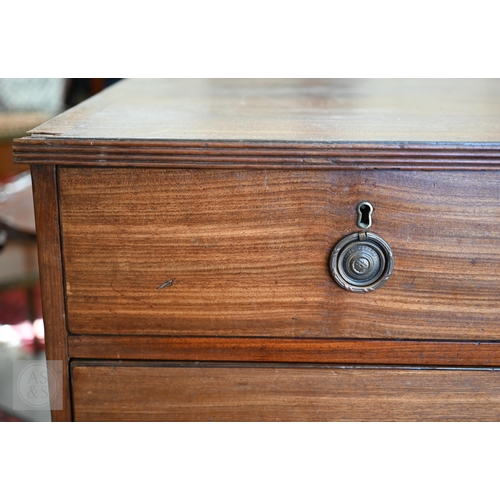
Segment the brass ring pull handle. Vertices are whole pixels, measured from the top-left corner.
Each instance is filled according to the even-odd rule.
[[[388,243],[382,238],[374,233],[369,232],[351,233],[343,238],[333,249],[330,259],[330,271],[336,283],[346,290],[354,292],[369,292],[375,290],[384,284],[392,273],[394,265],[393,253]]]

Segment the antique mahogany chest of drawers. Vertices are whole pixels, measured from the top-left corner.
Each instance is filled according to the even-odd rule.
[[[52,411],[53,420],[494,420],[500,419],[500,82],[492,80],[214,80],[125,80],[37,128],[14,144],[15,157],[32,168],[48,360],[63,360],[63,407]]]

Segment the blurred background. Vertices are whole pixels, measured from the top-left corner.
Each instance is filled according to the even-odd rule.
[[[16,360],[34,360],[45,362],[43,317],[42,313],[37,261],[36,236],[29,165],[15,164],[13,160],[12,143],[15,138],[25,136],[28,131],[101,91],[120,79],[88,78],[65,79],[61,78],[0,78],[0,422],[11,421],[50,421],[50,413],[47,408],[21,412],[13,410],[13,365]]]

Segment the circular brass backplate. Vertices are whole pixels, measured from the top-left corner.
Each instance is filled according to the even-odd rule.
[[[367,232],[353,233],[345,237],[334,247],[330,259],[330,270],[336,283],[345,289],[354,292],[371,292],[384,284],[392,273],[394,262],[392,251],[388,243],[382,238],[374,233]]]

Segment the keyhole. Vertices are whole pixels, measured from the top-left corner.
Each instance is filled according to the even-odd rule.
[[[357,207],[358,219],[357,225],[362,229],[368,229],[372,224],[372,217],[373,207],[370,202],[365,201],[360,203],[359,203]]]

